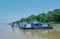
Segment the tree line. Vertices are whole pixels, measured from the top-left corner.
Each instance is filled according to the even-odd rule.
[[[32,15],[26,18],[22,18],[21,20],[17,21],[17,23],[22,22],[28,22],[32,20],[36,20],[40,22],[60,22],[60,9],[55,9],[52,11],[48,11],[47,14],[45,13],[38,14],[36,17],[36,15]]]

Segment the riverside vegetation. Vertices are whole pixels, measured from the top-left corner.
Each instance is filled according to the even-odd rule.
[[[36,20],[40,22],[50,23],[54,25],[54,26],[60,24],[60,9],[55,9],[52,11],[48,11],[47,13],[43,13],[36,15],[32,15],[26,18],[22,18],[22,19],[15,22],[19,23],[24,22],[28,22],[32,20]]]

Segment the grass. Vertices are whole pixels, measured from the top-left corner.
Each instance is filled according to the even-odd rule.
[[[56,26],[60,25],[60,22],[49,22],[53,25],[51,26]]]

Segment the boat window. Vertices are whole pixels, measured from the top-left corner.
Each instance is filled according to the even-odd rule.
[[[38,24],[35,25],[38,26]]]

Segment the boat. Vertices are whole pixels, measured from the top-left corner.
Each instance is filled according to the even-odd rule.
[[[25,22],[19,23],[19,27],[23,29],[51,29],[54,28],[50,25],[52,24],[47,23],[49,24],[45,23],[42,23],[37,21],[32,21],[28,22]]]

